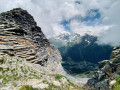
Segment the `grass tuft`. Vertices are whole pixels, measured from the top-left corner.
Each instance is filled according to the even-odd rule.
[[[27,85],[25,85],[21,87],[20,90],[39,90],[36,88],[32,88],[34,87]]]
[[[119,90],[120,88],[120,76],[116,78],[116,83],[112,86],[113,90]]]
[[[5,60],[4,61],[4,57],[1,57],[0,60],[0,64],[3,64]]]
[[[56,80],[59,80],[63,77],[65,76],[58,74],[56,74],[55,77]]]

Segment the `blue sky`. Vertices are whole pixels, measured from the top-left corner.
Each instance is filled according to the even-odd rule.
[[[71,32],[70,26],[69,25],[71,21],[72,20],[67,20],[63,19],[60,23],[62,25],[63,25],[66,31]]]
[[[100,25],[98,24],[102,24],[102,20],[101,15],[99,11],[99,9],[90,9],[92,10],[88,10],[86,16],[84,17],[79,16],[78,18],[76,15],[76,18],[72,18],[68,20],[63,19],[60,23],[60,24],[64,26],[65,30],[71,33],[73,33],[71,31],[70,24],[72,20],[76,19],[80,22],[84,22],[86,25],[87,26],[93,26],[97,24]],[[79,3],[81,2],[77,1],[74,3],[81,4]]]
[[[82,22],[86,22],[88,26],[89,25],[93,25],[97,23],[101,24],[102,23],[101,20],[101,15],[98,9],[90,9],[92,10],[88,10],[86,17],[82,18],[82,20],[81,18]]]
[[[4,12],[14,8],[22,7],[20,8],[27,10],[34,18],[37,23],[37,25],[41,27],[42,29],[42,30],[48,39],[49,38],[58,35],[62,33],[78,33],[81,35],[88,34],[95,35],[99,37],[98,42],[100,44],[110,44],[114,46],[119,45],[120,43],[120,39],[119,41],[120,35],[119,36],[120,30],[120,17],[119,19],[120,14],[119,9],[120,11],[120,0],[0,0],[0,12]]]

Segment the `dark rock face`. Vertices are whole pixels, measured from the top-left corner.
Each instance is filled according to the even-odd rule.
[[[120,77],[120,47],[115,47],[117,48],[114,48],[113,52],[112,50],[111,59],[109,60],[105,60],[100,62],[99,66],[94,73],[94,74],[93,78],[88,81],[87,85],[90,89],[91,90],[111,90],[112,88],[111,82],[117,78],[119,75]]]
[[[17,56],[21,58],[25,59],[30,62],[37,64],[40,64],[42,66],[51,67],[50,69],[52,69],[51,63],[53,66],[59,65],[56,67],[60,67],[61,63],[60,64],[61,58],[61,57],[58,50],[52,46],[51,46],[49,42],[46,38],[44,34],[42,32],[40,27],[38,27],[32,16],[25,10],[22,10],[21,8],[17,8],[10,11],[6,12],[0,14],[0,56],[8,55],[13,56]],[[54,64],[55,61],[58,64]],[[55,67],[53,68],[57,69]]]
[[[15,9],[14,9],[5,13],[0,14],[0,24],[1,24],[0,26],[1,32],[5,32],[12,33],[14,35],[21,36],[26,38],[33,39],[31,40],[35,42],[39,45],[43,44],[42,45],[42,46],[47,45],[49,45],[49,43],[47,39],[45,37],[41,30],[41,28],[36,25],[36,23],[31,15],[26,11],[19,8]]]

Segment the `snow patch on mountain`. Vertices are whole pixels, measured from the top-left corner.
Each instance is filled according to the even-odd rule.
[[[76,44],[80,42],[81,40],[81,35],[76,33],[72,34],[68,33],[63,33],[65,34],[61,34],[57,36],[52,37],[49,39],[52,44],[57,46],[60,47],[64,46],[68,46],[70,44]],[[53,44],[53,43],[54,43],[55,44]],[[56,45],[56,44],[57,44],[58,45]]]

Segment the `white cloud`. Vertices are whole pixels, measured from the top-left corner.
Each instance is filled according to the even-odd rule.
[[[89,34],[93,35],[98,36],[102,33],[106,31],[113,26],[104,25],[100,25],[90,26],[86,26],[86,25],[83,21],[83,23],[76,21],[72,21],[70,25],[71,29],[73,33],[78,33],[82,35]]]
[[[0,12],[7,11],[14,8],[20,7],[28,11],[29,13],[33,15],[39,26],[40,26],[47,37],[51,37],[51,36],[66,32],[64,27],[59,23],[65,19],[68,20],[72,20],[69,25],[72,31],[73,32],[82,34],[87,32],[88,33],[95,34],[93,35],[99,34],[99,40],[98,42],[103,44],[119,45],[120,39],[119,40],[120,36],[119,34],[120,32],[120,17],[119,19],[120,13],[119,11],[120,7],[120,0],[76,0],[81,2],[79,3],[81,4],[75,4],[75,0],[0,0]],[[100,24],[97,22],[93,25],[87,25],[86,22],[82,22],[80,19],[78,20],[74,17],[86,17],[87,13],[88,10],[92,10],[90,9],[98,9],[101,14],[101,18],[102,22]],[[97,14],[93,12],[88,16],[94,16]]]
[[[105,32],[101,33],[101,35],[100,35],[98,43],[103,44],[110,44],[114,46],[120,46],[120,17],[119,19],[120,15],[120,11],[119,13],[120,7],[120,0],[111,0],[111,2],[108,8],[101,10],[102,12],[103,17],[105,18],[103,22],[103,24],[109,25],[113,25],[113,27],[112,27]]]
[[[99,39],[97,43],[100,44],[108,44],[114,46],[120,46],[120,32],[119,28],[118,30],[119,26],[115,26],[111,28],[107,31],[102,33],[101,33],[98,39]]]

